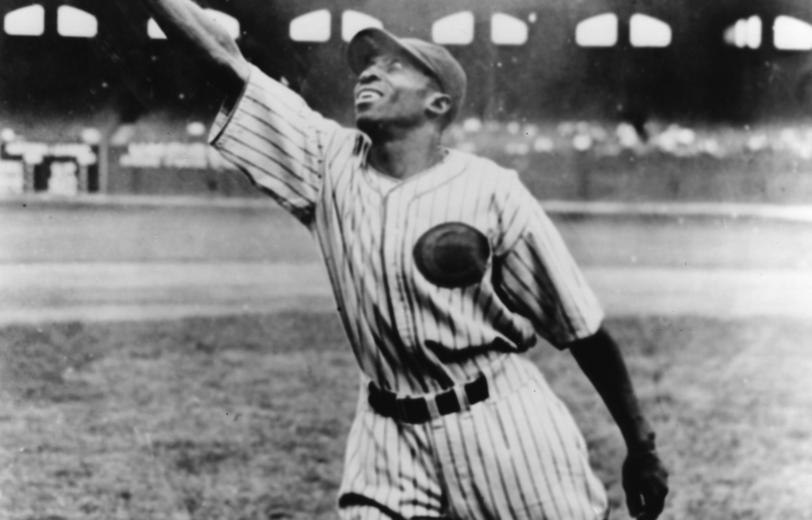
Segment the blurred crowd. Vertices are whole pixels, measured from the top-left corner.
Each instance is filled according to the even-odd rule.
[[[471,118],[455,125],[449,130],[448,139],[452,146],[477,153],[516,156],[535,154],[551,154],[586,153],[598,157],[616,156],[629,153],[639,155],[658,153],[676,157],[690,157],[707,156],[720,159],[736,156],[775,152],[800,160],[812,160],[812,125],[764,124],[759,125],[690,127],[670,122],[649,121],[641,128],[626,122],[614,123],[567,121],[549,125],[513,121],[505,122],[487,121]]]
[[[635,125],[629,122],[572,121],[546,122],[480,120],[469,117],[450,127],[446,144],[493,159],[504,166],[519,171],[531,191],[541,198],[569,200],[691,200],[812,204],[812,126],[803,122],[748,125],[699,125],[651,120]],[[169,113],[157,113],[134,123],[115,126],[106,138],[98,128],[82,125],[38,125],[15,130],[0,123],[0,195],[39,191],[67,195],[89,192],[160,194],[224,194],[228,196],[254,196],[257,192],[227,171],[230,165],[212,148],[206,145],[206,125],[202,119],[192,120]]]

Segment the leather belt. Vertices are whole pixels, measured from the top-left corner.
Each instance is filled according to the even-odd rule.
[[[421,397],[398,397],[394,393],[380,389],[372,383],[369,384],[368,401],[372,409],[380,415],[402,422],[417,424],[427,422],[435,418],[469,409],[471,405],[483,401],[489,397],[489,392],[487,380],[483,374],[475,379],[456,389],[447,390],[431,396]]]

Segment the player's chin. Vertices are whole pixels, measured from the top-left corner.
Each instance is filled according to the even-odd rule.
[[[372,134],[376,132],[380,129],[382,121],[367,111],[362,111],[356,110],[356,115],[355,119],[356,127],[363,132],[368,134]]]

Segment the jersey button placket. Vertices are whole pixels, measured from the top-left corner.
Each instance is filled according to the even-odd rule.
[[[400,205],[397,194],[397,189],[387,195],[385,202],[385,209],[383,251],[382,259],[384,266],[388,296],[390,300],[390,307],[392,314],[393,324],[402,341],[406,345],[410,345],[412,340],[410,332],[408,310],[402,276],[402,262],[403,248],[407,246],[404,242],[403,233],[405,229],[404,222],[405,217],[399,209]]]

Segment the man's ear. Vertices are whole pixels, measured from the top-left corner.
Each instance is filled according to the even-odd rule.
[[[447,115],[451,109],[452,103],[451,97],[447,94],[440,92],[433,92],[428,98],[426,104],[426,110],[432,118],[440,119]]]

